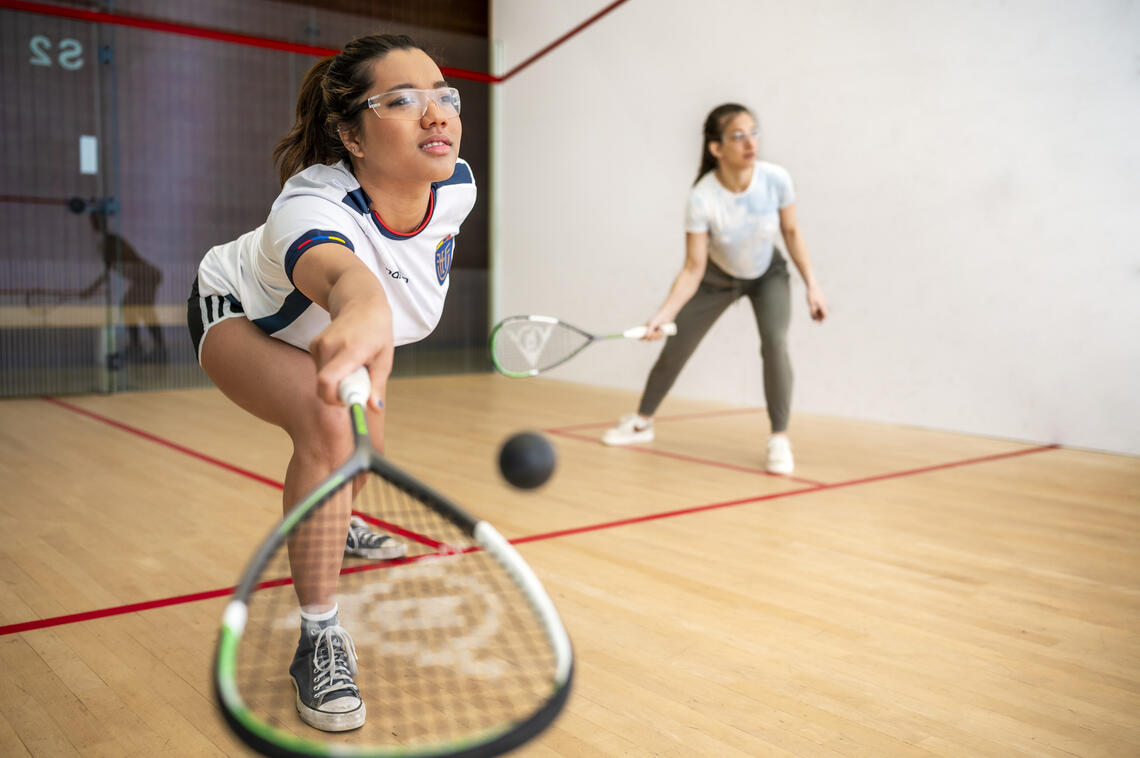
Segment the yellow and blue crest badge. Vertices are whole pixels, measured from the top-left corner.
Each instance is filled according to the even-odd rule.
[[[452,264],[454,249],[454,239],[452,235],[447,235],[437,246],[435,252],[435,265],[438,282],[442,285],[446,279]]]

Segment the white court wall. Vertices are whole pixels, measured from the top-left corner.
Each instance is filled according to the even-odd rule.
[[[793,413],[803,411],[1140,455],[1140,3],[1135,0],[860,0],[705,0],[699,3],[631,0],[497,88],[492,316],[545,312],[592,330],[610,330],[645,321],[658,307],[683,259],[683,208],[699,160],[701,125],[710,108],[730,100],[751,106],[761,122],[763,158],[787,167],[796,185],[798,217],[832,313],[823,326],[810,322],[797,275],[790,341],[796,380]],[[758,340],[750,312],[742,301],[717,323],[679,379],[673,394],[746,405],[764,404]],[[492,0],[492,34],[500,49],[496,73],[503,73],[608,4],[603,0]],[[561,379],[634,390],[641,388],[658,348],[603,343],[556,371]]]

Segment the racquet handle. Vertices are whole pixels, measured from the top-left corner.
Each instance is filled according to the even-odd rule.
[[[631,339],[639,339],[643,337],[649,332],[645,325],[641,325],[625,330],[622,334],[623,337]],[[667,336],[674,336],[677,332],[677,328],[675,322],[669,322],[660,326],[661,332]]]
[[[338,386],[338,396],[347,407],[354,404],[366,406],[372,391],[370,377],[366,367],[362,366],[341,380]]]

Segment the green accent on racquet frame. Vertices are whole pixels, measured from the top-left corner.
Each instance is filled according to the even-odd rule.
[[[363,406],[357,405],[351,406],[351,413],[356,431],[357,435],[364,436],[368,434],[367,424],[366,424]]]
[[[345,483],[346,477],[342,473],[327,482],[298,506],[292,509],[286,516],[278,529],[278,535],[287,536],[300,521],[308,515],[316,503],[323,501],[327,496]]]

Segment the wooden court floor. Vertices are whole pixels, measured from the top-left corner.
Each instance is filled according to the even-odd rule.
[[[876,756],[1011,757],[1140,756],[1140,459],[809,415],[793,417],[796,477],[774,477],[760,471],[767,419],[759,409],[670,400],[659,415],[657,441],[643,448],[606,448],[596,442],[605,427],[634,404],[633,394],[556,382],[473,375],[392,381],[389,400],[388,455],[487,519],[516,543],[547,586],[566,620],[579,660],[575,689],[565,714],[540,740],[514,753],[529,758],[564,756]],[[0,401],[0,756],[245,756],[214,713],[208,681],[214,634],[227,595],[251,551],[280,514],[279,487],[289,447],[284,435],[237,410],[214,390]],[[554,480],[537,494],[511,491],[497,478],[496,447],[510,432],[547,429],[561,456]]]

